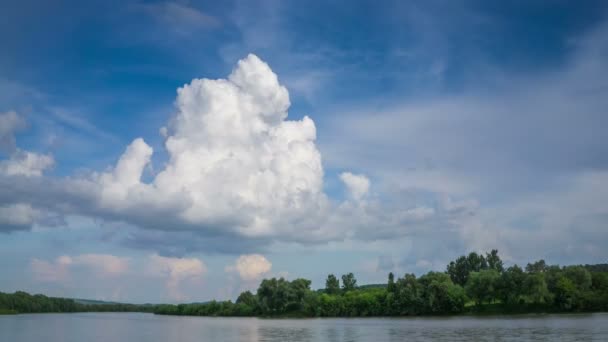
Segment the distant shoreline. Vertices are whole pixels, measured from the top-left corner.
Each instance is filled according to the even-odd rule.
[[[0,293],[0,313],[87,312],[147,312],[161,315],[235,317],[282,318],[340,317],[364,317],[485,316],[531,314],[578,313],[608,312],[608,264],[563,266],[548,265],[542,260],[526,264],[525,269],[515,265],[505,269],[496,249],[484,255],[475,253],[461,256],[447,265],[445,272],[430,272],[419,277],[409,273],[398,279],[390,272],[386,284],[374,284],[359,286],[353,273],[346,273],[339,278],[332,274],[327,276],[325,289],[311,290],[311,280],[299,278],[290,281],[283,278],[263,279],[255,294],[249,291],[242,292],[235,301],[212,301],[201,303],[179,304],[129,304],[91,300],[58,298],[30,294],[19,291],[12,294]]]

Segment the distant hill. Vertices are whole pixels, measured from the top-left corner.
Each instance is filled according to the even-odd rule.
[[[96,300],[88,299],[68,298],[79,304],[86,305],[125,305],[129,306],[134,305],[144,307],[158,305],[156,304],[148,303],[140,304],[136,304],[120,302],[108,301]]]
[[[76,303],[86,305],[109,305],[124,304],[126,303],[114,302],[98,300],[84,299],[73,298],[72,301],[73,299]]]

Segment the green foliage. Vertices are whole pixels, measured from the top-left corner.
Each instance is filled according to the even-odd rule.
[[[447,266],[447,272],[430,272],[418,278],[413,274],[406,274],[399,278],[390,273],[386,284],[376,284],[359,286],[353,273],[342,275],[342,290],[338,278],[328,274],[324,290],[312,291],[310,280],[304,279],[287,280],[283,278],[263,279],[255,294],[250,291],[242,292],[235,301],[213,301],[205,303],[170,305],[138,305],[89,301],[80,302],[70,299],[48,297],[20,292],[9,294],[0,292],[0,314],[7,314],[35,312],[136,311],[170,315],[215,316],[334,317],[396,316],[457,314],[467,312],[488,314],[551,312],[608,311],[608,272],[592,272],[593,265],[560,267],[555,265],[549,266],[542,260],[527,265],[525,273],[519,266],[514,265],[505,269],[497,251],[493,250],[485,255],[474,253],[459,257]],[[477,305],[466,305],[470,299]]]
[[[480,305],[484,303],[491,303],[498,298],[499,293],[498,289],[500,288],[499,281],[501,277],[498,271],[491,269],[470,273],[468,281],[466,285],[466,290],[469,297],[474,300],[477,305]]]
[[[346,292],[355,290],[357,286],[357,282],[355,277],[353,273],[347,273],[349,274],[342,275],[342,286],[344,291]]]
[[[430,272],[420,278],[419,282],[421,286],[421,296],[423,313],[435,314],[458,313],[463,311],[466,298],[464,291],[459,285],[454,285],[448,274],[436,272]]]
[[[485,260],[487,261],[487,267],[492,270],[496,270],[497,272],[502,273],[504,270],[503,263],[499,256],[498,255],[498,250],[494,249],[489,253],[486,253],[486,256]]]
[[[523,285],[523,291],[529,302],[536,304],[550,304],[552,300],[552,295],[548,289],[545,279],[544,275],[541,273],[533,273],[526,276]]]
[[[522,269],[519,266],[515,265],[510,267],[500,275],[500,278],[495,286],[496,290],[496,295],[499,300],[506,304],[516,304],[521,300],[524,294],[524,283],[526,275]]]
[[[325,291],[328,294],[335,295],[340,293],[340,284],[338,278],[334,275],[332,274],[328,275],[328,276],[326,280]]]
[[[474,252],[472,252],[467,256],[461,256],[454,261],[450,262],[447,267],[447,272],[454,283],[464,287],[468,281],[469,274],[472,272],[478,272],[488,268],[488,262],[485,257]],[[500,272],[502,272],[502,262],[498,256],[498,251],[493,249],[491,254],[487,254],[489,258],[492,258],[492,262],[493,268],[497,269]]]
[[[257,295],[259,299],[261,313],[265,315],[279,315],[301,311],[304,307],[304,299],[310,290],[310,280],[302,279],[296,279],[290,282],[282,278],[279,279],[274,278],[270,279],[264,279],[258,288]]]
[[[599,292],[608,293],[608,271],[604,272],[593,272],[592,275],[592,290],[595,291]]]
[[[22,291],[18,291],[12,294],[0,292],[0,311],[7,313],[38,313],[61,312],[152,312],[155,308],[151,305],[138,305],[117,303],[97,304],[86,304],[78,303],[72,299],[49,297],[40,294],[32,295]]]
[[[396,283],[395,295],[392,299],[393,303],[390,312],[396,315],[415,315],[423,312],[422,285],[419,283],[414,274],[406,274],[403,278],[399,278]]]
[[[258,297],[249,291],[245,291],[240,294],[237,299],[236,302],[237,305],[240,305],[239,310],[242,314],[238,316],[248,316],[244,313],[249,312],[254,313],[258,311],[259,305]]]
[[[456,260],[449,263],[447,267],[447,272],[454,283],[461,285],[465,285],[468,279],[469,271],[469,267],[466,256],[459,256]]]
[[[592,284],[592,277],[590,272],[582,266],[568,266],[563,268],[563,273],[566,278],[570,279],[579,291],[587,291],[591,288]]]
[[[395,279],[394,280],[394,275],[391,271],[388,276],[387,291],[391,293],[394,293],[396,288]]]
[[[525,269],[527,273],[541,273],[545,271],[547,267],[546,262],[542,259],[538,261],[531,264],[529,263],[527,264]]]
[[[608,263],[603,263],[605,264],[595,264],[591,265],[587,264],[582,267],[584,267],[589,271],[593,273],[608,273]]]

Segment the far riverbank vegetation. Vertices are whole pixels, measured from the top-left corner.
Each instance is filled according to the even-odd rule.
[[[312,290],[310,280],[300,278],[289,281],[283,278],[263,279],[255,293],[248,291],[241,293],[235,301],[214,301],[203,303],[183,304],[139,305],[115,303],[93,304],[79,302],[72,299],[55,298],[18,292],[12,294],[0,293],[0,313],[61,312],[101,311],[106,312],[137,311],[168,315],[216,316],[303,317],[355,317],[478,314],[494,314],[578,312],[591,312],[608,311],[608,264],[567,266],[547,265],[544,260],[529,263],[523,268],[517,265],[505,267],[496,249],[484,255],[473,252],[459,257],[448,264],[445,272],[429,272],[419,277],[413,274],[399,276],[389,273],[385,284],[379,284],[358,286],[354,273],[345,273],[339,277],[333,274],[327,276],[324,289]]]

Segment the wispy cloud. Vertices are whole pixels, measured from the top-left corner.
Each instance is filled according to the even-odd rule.
[[[189,35],[201,29],[212,29],[220,27],[222,23],[219,19],[204,12],[185,2],[165,1],[166,2],[148,3],[143,3],[136,5],[136,8],[151,16],[170,31],[180,35]]]
[[[119,141],[118,137],[104,130],[100,129],[94,124],[90,122],[82,112],[77,112],[60,107],[52,106],[48,108],[54,119],[60,123],[78,131],[91,135],[97,138],[115,143]]]

